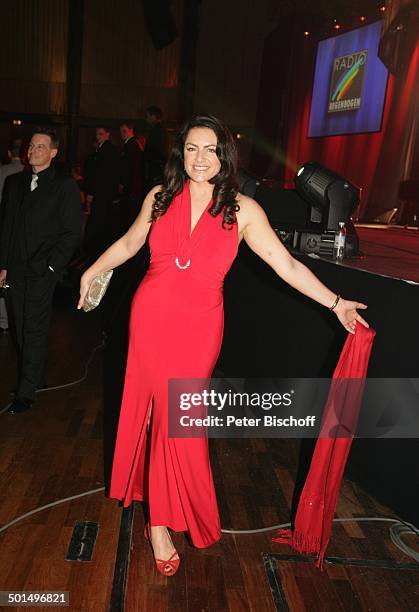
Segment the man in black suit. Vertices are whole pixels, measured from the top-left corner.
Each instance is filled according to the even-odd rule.
[[[32,172],[24,171],[10,176],[6,180],[3,203],[4,207],[0,232],[0,285],[5,285],[7,279],[12,318],[12,328],[16,342],[18,355],[17,387],[14,400],[8,408],[9,412],[22,412],[30,408],[34,400],[36,391],[43,383],[49,324],[52,308],[52,300],[57,281],[62,275],[77,247],[81,238],[82,216],[78,186],[72,178],[59,174],[51,163],[58,151],[58,140],[54,130],[37,128],[34,133],[29,146],[28,157]]]
[[[139,145],[134,135],[134,125],[128,121],[120,124],[120,134],[123,141],[123,150],[121,160],[120,184],[121,202],[122,229],[124,233],[135,220],[140,210],[144,193],[144,154]]]
[[[96,150],[86,164],[86,201],[90,209],[90,213],[85,230],[84,249],[92,258],[97,258],[114,240],[112,222],[112,202],[118,194],[119,174],[119,155],[117,150],[110,140],[110,130],[102,125],[96,129]]]
[[[167,157],[167,135],[163,125],[163,114],[161,109],[156,106],[151,106],[146,109],[146,120],[149,127],[144,152],[145,156],[146,178],[146,192],[156,185],[161,183],[163,178],[164,168]]]

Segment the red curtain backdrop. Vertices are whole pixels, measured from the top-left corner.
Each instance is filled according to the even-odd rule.
[[[414,118],[418,111],[419,91],[419,46],[413,25],[404,35],[403,43],[413,49],[399,74],[395,76],[389,74],[381,131],[377,132],[317,138],[307,138],[308,130],[317,42],[303,37],[300,24],[287,24],[287,28],[280,27],[266,39],[261,75],[255,144],[250,167],[254,174],[281,179],[287,188],[293,188],[295,172],[304,162],[315,161],[337,172],[362,189],[361,202],[356,218],[372,219],[385,210],[397,206],[399,181],[406,178],[417,178],[415,169],[406,167],[409,145],[416,136],[411,134],[415,124]],[[270,139],[270,147],[265,146]]]
[[[419,179],[419,169],[408,165],[411,160],[408,154],[409,141],[414,148],[418,138],[417,129],[417,118],[419,111],[419,41],[416,45],[404,72],[400,76],[394,78],[394,93],[386,127],[383,131],[383,138],[376,170],[373,176],[369,193],[367,214],[371,218],[394,205],[397,205],[399,184],[401,179]]]
[[[399,76],[389,75],[381,132],[312,138],[307,138],[309,121],[314,70],[314,56],[311,46],[304,49],[305,54],[311,51],[311,72],[312,78],[297,80],[291,93],[292,99],[290,106],[289,129],[286,151],[286,163],[284,180],[285,186],[291,188],[296,169],[303,163],[311,160],[316,161],[337,172],[362,189],[361,203],[358,216],[372,218],[381,212],[397,205],[398,184],[403,176],[406,149],[414,114],[418,111],[417,100],[417,90],[419,78],[419,44],[417,44],[406,70]]]
[[[372,182],[377,169],[377,164],[387,127],[394,94],[394,79],[391,74],[389,77],[381,132],[311,138],[307,137],[308,132],[313,82],[315,53],[311,45],[304,48],[305,54],[311,51],[311,78],[297,80],[294,89],[291,93],[292,101],[290,105],[291,111],[289,119],[289,133],[286,148],[286,162],[284,180],[285,187],[290,188],[294,187],[293,181],[297,168],[306,161],[315,161],[337,172],[354,184],[362,188],[361,204],[357,216],[362,216],[367,203]],[[307,59],[303,65],[307,65]]]

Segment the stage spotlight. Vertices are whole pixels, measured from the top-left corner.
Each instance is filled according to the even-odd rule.
[[[294,180],[297,192],[311,205],[310,222],[318,225],[319,230],[338,230],[340,221],[348,222],[350,216],[359,204],[360,198],[360,190],[341,176],[315,162],[306,162],[298,171]]]
[[[309,31],[305,31],[304,34],[304,36],[307,36],[305,37],[309,36],[310,32]]]
[[[296,189],[273,188],[241,169],[239,173],[239,188],[240,192],[256,200],[265,211],[272,226],[286,245],[293,249],[307,254],[312,253],[326,257],[333,257],[333,250],[336,232],[339,228],[339,222],[344,221],[347,228],[347,235],[345,247],[345,257],[356,255],[359,249],[359,243],[354,226],[350,218],[351,213],[355,210],[359,202],[360,190],[338,175],[316,163],[308,162],[299,169],[294,180]]]
[[[365,22],[366,21],[366,17],[364,16],[360,16],[360,20],[361,22]]]
[[[300,250],[322,254],[332,255],[334,238],[335,234],[339,229],[339,222],[345,222],[348,231],[345,255],[356,255],[359,248],[359,243],[356,231],[350,217],[360,203],[360,189],[339,175],[315,162],[306,162],[297,172],[294,180],[296,191],[310,206],[309,215],[307,226],[313,231],[301,234],[299,244]]]
[[[380,10],[380,12],[384,13],[386,10],[386,6],[382,5],[379,10]]]

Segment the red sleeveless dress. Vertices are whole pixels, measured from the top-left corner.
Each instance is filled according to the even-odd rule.
[[[237,222],[229,229],[222,228],[222,213],[215,217],[209,214],[210,201],[191,234],[191,201],[188,181],[182,192],[174,198],[166,213],[153,223],[149,238],[151,257],[149,270],[136,291],[131,307],[127,364],[113,464],[109,496],[123,501],[124,508],[136,500],[145,500],[149,503],[150,525],[165,525],[176,531],[189,531],[193,544],[200,548],[207,547],[221,538],[221,530],[206,438],[168,438],[168,378],[210,378],[221,347],[224,321],[223,304],[223,280],[238,252]],[[152,422],[147,432],[150,409]]]

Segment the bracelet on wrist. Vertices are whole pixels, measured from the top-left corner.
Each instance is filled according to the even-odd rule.
[[[340,294],[337,294],[335,300],[332,305],[329,309],[331,311],[333,311],[336,307],[340,299]]]

